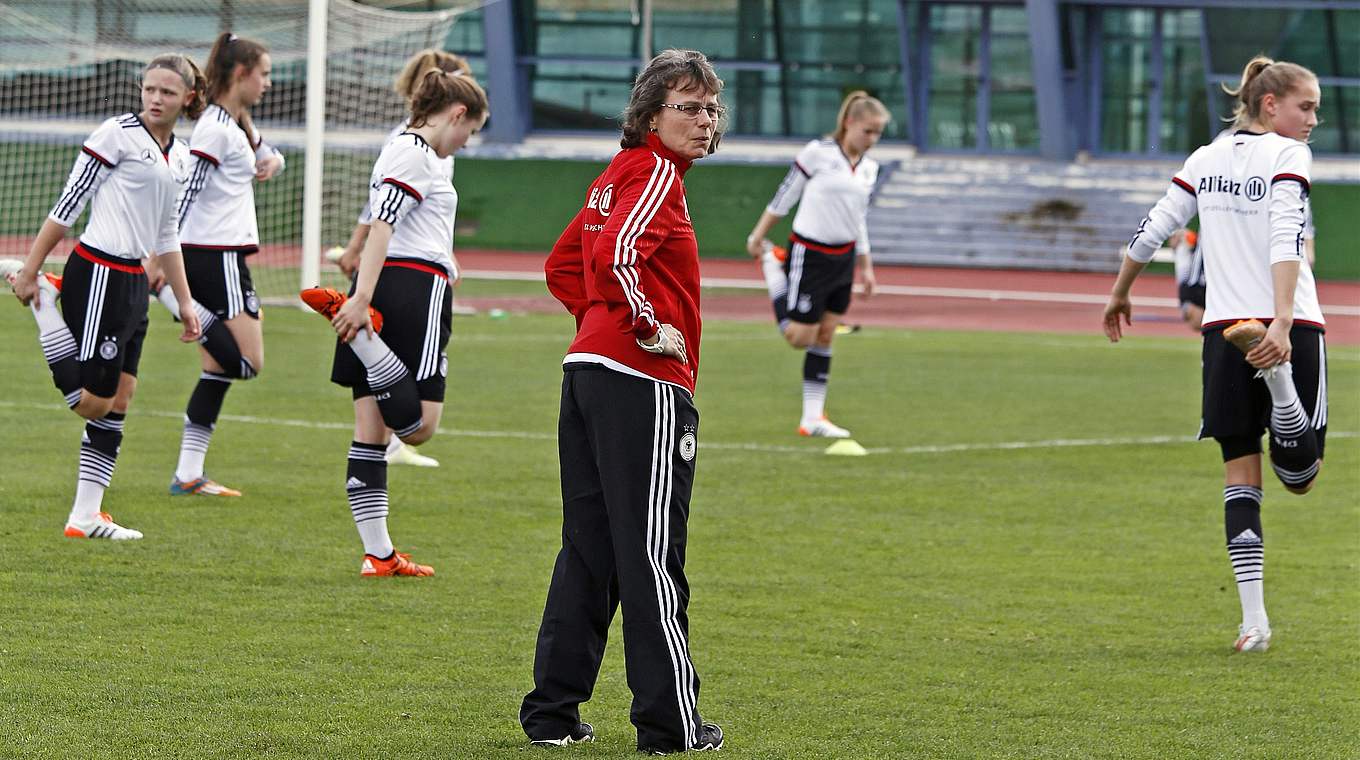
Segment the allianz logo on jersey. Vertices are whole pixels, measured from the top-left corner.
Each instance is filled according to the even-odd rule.
[[[1266,194],[1267,184],[1261,176],[1253,176],[1244,182],[1236,181],[1229,177],[1221,176],[1208,176],[1200,178],[1197,195],[1208,193],[1224,193],[1239,196],[1245,195],[1248,200],[1253,201],[1261,200]]]

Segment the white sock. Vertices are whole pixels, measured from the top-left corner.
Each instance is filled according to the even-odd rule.
[[[788,281],[782,267],[782,263],[777,260],[772,253],[767,252],[762,255],[760,260],[762,273],[767,285],[767,289],[772,299],[786,297],[788,289]]]
[[[391,353],[389,348],[379,335],[375,334],[371,335],[366,331],[361,329],[358,333],[348,344],[365,367],[371,367],[381,361]]]
[[[201,332],[200,343],[205,342],[207,330],[217,321],[217,316],[201,304],[194,300],[193,307],[195,312],[199,319]],[[180,316],[180,308],[171,286],[165,284],[157,294],[157,298],[170,312],[177,320]]]
[[[386,516],[381,518],[371,519],[356,524],[364,546],[365,553],[381,559],[389,557],[394,551],[394,546],[389,537]]]
[[[77,482],[75,498],[68,520],[70,522],[84,525],[93,521],[101,510],[105,486],[80,478]]]
[[[1244,629],[1258,627],[1264,630],[1269,630],[1269,624],[1263,601],[1263,581],[1256,580],[1238,583],[1239,598],[1242,608]]]
[[[807,421],[818,421],[824,416],[824,408],[826,388],[826,383],[804,381],[802,420]]]
[[[38,325],[40,335],[47,335],[55,332],[66,331],[69,335],[69,330],[55,302],[55,295],[51,290],[40,287],[37,295],[30,304],[30,308]]]
[[[206,448],[199,449],[185,447],[186,443],[192,446],[196,445],[189,442],[187,435],[182,445],[175,473],[176,479],[183,483],[187,483],[202,477],[204,469],[207,452]]]
[[[1290,407],[1298,398],[1297,391],[1292,380],[1292,363],[1284,362],[1274,368],[1272,372],[1263,373],[1263,378],[1271,394],[1273,405]]]
[[[397,436],[393,435],[390,439],[386,449],[386,456],[390,457],[391,456],[401,449],[404,444]]]

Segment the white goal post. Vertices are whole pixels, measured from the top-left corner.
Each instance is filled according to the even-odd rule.
[[[406,106],[392,86],[409,56],[427,47],[444,48],[457,18],[482,4],[468,1],[444,10],[395,10],[343,0],[0,0],[0,239],[0,257],[22,257],[60,191],[84,139],[107,117],[139,109],[140,70],[160,52],[185,52],[204,68],[213,39],[223,30],[264,42],[271,52],[273,87],[251,113],[263,137],[286,154],[287,170],[255,188],[262,251],[248,259],[258,293],[265,302],[294,304],[299,287],[340,282],[334,268],[320,266],[322,250],[347,240],[366,196],[368,174],[387,134],[404,117]],[[85,222],[82,218],[48,261],[58,267]],[[193,124],[185,120],[175,133],[188,140]]]

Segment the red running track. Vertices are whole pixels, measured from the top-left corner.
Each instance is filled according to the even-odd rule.
[[[857,293],[846,321],[872,326],[924,329],[946,329],[1100,334],[1103,307],[1114,275],[1042,271],[879,266],[876,270],[880,292],[868,300]],[[745,288],[750,294],[727,289],[704,295],[703,310],[706,319],[772,320],[769,302],[764,294],[757,265],[749,260],[703,259],[700,270],[706,285]],[[1143,274],[1134,286],[1134,324],[1125,331],[1126,338],[1148,335],[1196,338],[1180,321],[1174,277],[1161,274]],[[1320,282],[1319,287],[1329,341],[1332,345],[1360,345],[1360,282]],[[473,250],[457,252],[459,263],[469,276],[496,273],[541,274],[544,254]],[[459,299],[466,305],[552,312],[562,308],[547,294],[540,297]]]

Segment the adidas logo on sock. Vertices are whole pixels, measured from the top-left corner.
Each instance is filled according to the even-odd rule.
[[[350,477],[345,484],[345,488],[348,490],[366,488],[367,484],[356,477]]]
[[[1252,529],[1248,528],[1243,531],[1229,542],[1231,544],[1258,544],[1263,543],[1261,539]]]

